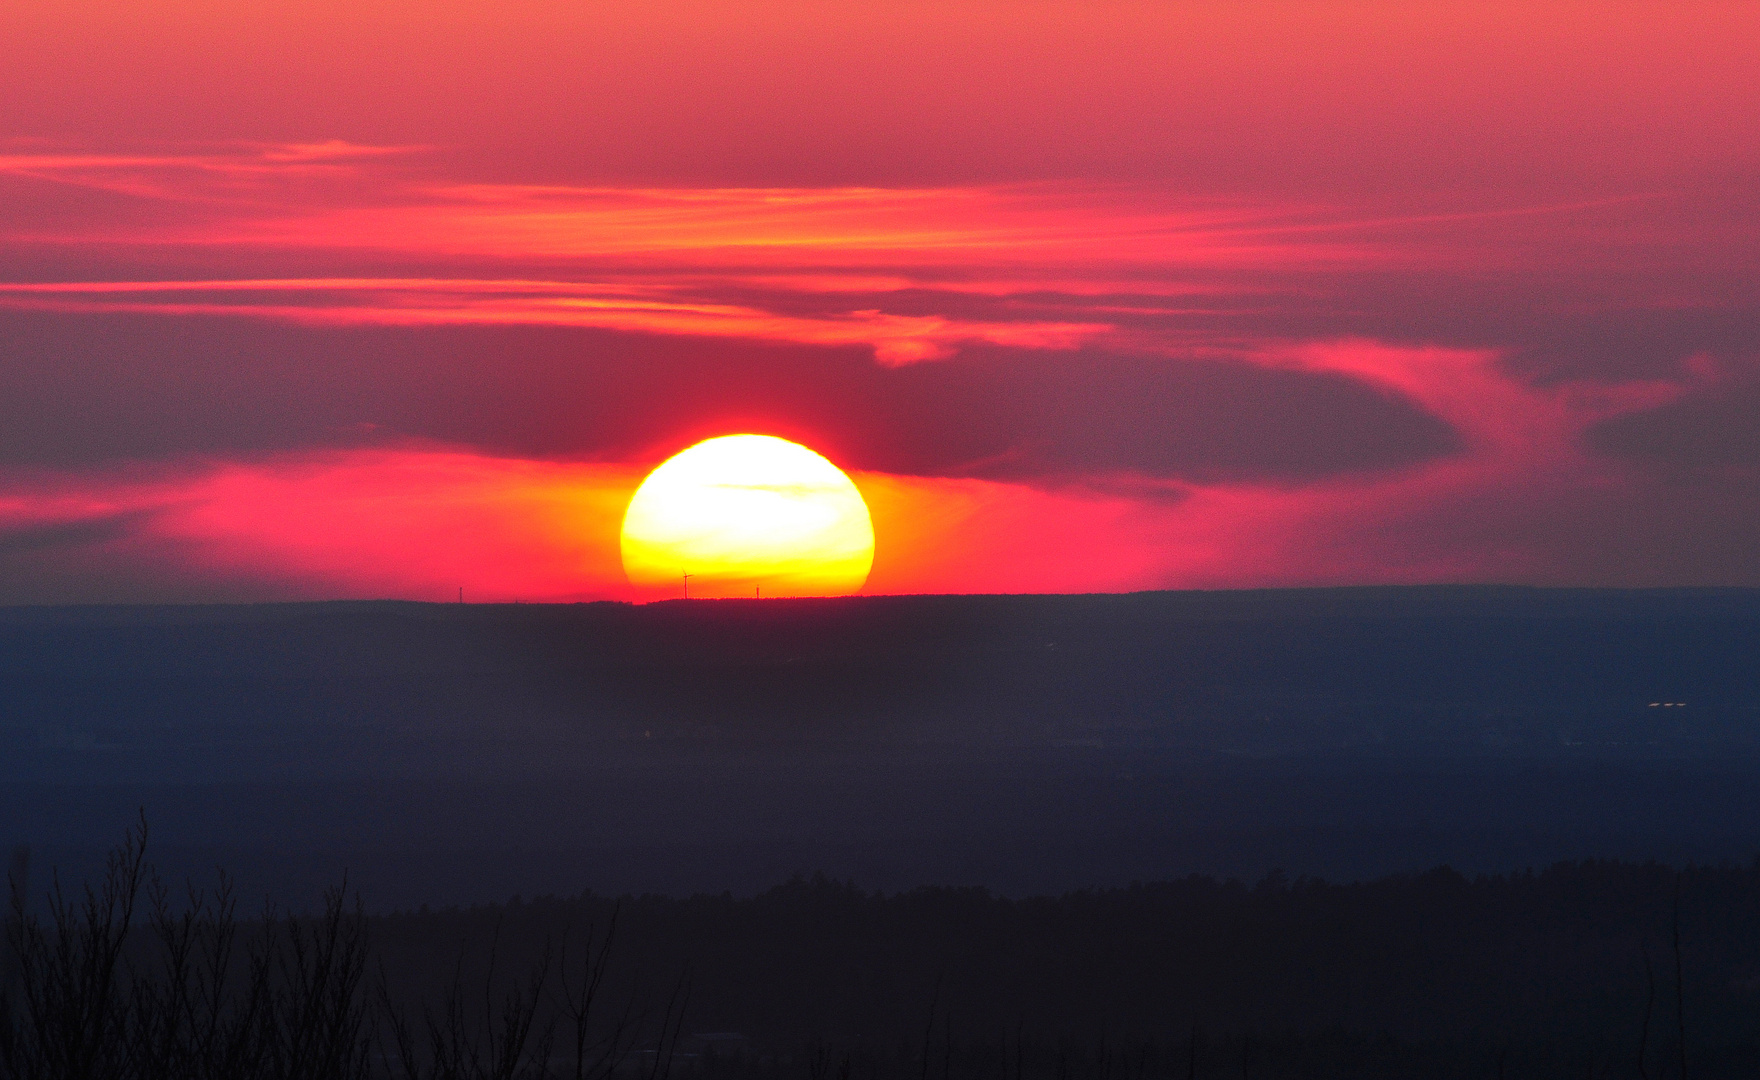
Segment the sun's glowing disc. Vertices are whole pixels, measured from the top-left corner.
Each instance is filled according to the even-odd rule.
[[[625,575],[638,587],[697,597],[810,596],[847,594],[861,589],[873,565],[874,535],[868,508],[852,481],[826,458],[799,444],[771,436],[742,434],[709,439],[680,452],[656,468],[637,489],[622,523],[621,550]]]

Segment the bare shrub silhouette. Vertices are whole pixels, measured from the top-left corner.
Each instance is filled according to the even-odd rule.
[[[0,1003],[0,1076],[51,1080],[100,1080],[130,1076],[134,1036],[129,987],[118,977],[144,877],[145,825],[109,855],[101,884],[85,886],[79,898],[68,898],[57,877],[48,897],[49,924],[27,913],[25,889],[15,881],[7,929],[9,958],[18,975]]]
[[[466,993],[462,962],[442,1000],[413,1007],[395,1001],[383,973],[371,984],[366,913],[344,885],[327,892],[315,916],[267,910],[258,919],[240,920],[232,885],[223,873],[211,891],[190,885],[178,904],[145,860],[147,829],[144,818],[108,856],[100,879],[71,897],[55,879],[42,916],[31,913],[22,858],[12,868],[0,997],[0,1080],[550,1080],[601,1080],[632,1072],[641,1080],[660,1080],[669,1071],[683,1011],[679,992],[666,1005],[652,1051],[636,1052],[649,1025],[633,999],[605,1023],[599,1022],[600,995],[610,956],[611,929],[597,939],[589,928],[583,955],[571,967],[567,936],[554,966],[549,954],[509,985],[496,969],[498,931],[480,995]],[[558,1031],[567,1035],[569,1055],[552,1058]]]

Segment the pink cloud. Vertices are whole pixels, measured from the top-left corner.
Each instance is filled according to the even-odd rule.
[[[163,468],[145,479],[109,472],[14,475],[0,485],[0,534],[128,517],[128,529],[76,553],[75,562],[91,573],[110,565],[147,564],[198,596],[244,581],[277,597],[376,596],[445,600],[463,585],[477,598],[552,600],[599,598],[624,592],[615,539],[623,505],[641,477],[626,467],[510,460],[440,449],[390,449],[293,455],[252,462],[215,462]]]
[[[1348,372],[1414,395],[1462,428],[1468,451],[1389,474],[1350,476],[1295,486],[1244,482],[1201,484],[1121,477],[1053,486],[854,473],[875,517],[878,553],[868,592],[1078,592],[1151,588],[1483,581],[1559,584],[1663,584],[1678,581],[1679,568],[1644,558],[1656,543],[1690,549],[1696,541],[1692,522],[1659,520],[1638,531],[1619,524],[1634,504],[1632,468],[1578,449],[1575,435],[1597,420],[1671,399],[1671,385],[1533,387],[1509,380],[1496,353],[1347,341],[1289,351],[1265,362]],[[448,599],[460,587],[480,601],[643,598],[622,580],[616,537],[626,499],[653,462],[598,464],[527,460],[445,448],[406,446],[123,470],[14,472],[0,479],[0,537],[46,535],[59,573],[100,579],[142,565],[189,596],[245,593],[260,599],[334,596]],[[41,565],[12,579],[52,592],[57,586]],[[112,521],[122,526],[89,536],[78,528]],[[1753,566],[1719,571],[1753,584]],[[33,565],[27,544],[6,557]]]
[[[0,287],[4,305],[38,310],[240,315],[334,325],[535,324],[867,347],[886,365],[947,358],[969,343],[1064,350],[1108,334],[1117,315],[1198,315],[1254,286],[1219,278],[1251,268],[1315,271],[1383,259],[1372,246],[1315,226],[1326,215],[1311,207],[1163,198],[1141,190],[1077,184],[905,189],[602,188],[430,183],[411,170],[405,148],[360,147],[337,143],[187,155],[16,154],[0,157],[0,176],[103,190],[136,200],[105,212],[0,219],[0,235],[22,251],[77,250],[117,264],[174,260],[251,273],[211,273],[200,279],[15,280]],[[927,292],[974,299],[962,313],[895,307],[899,294]],[[441,273],[376,277],[358,272],[363,263],[409,259]],[[261,268],[315,262],[335,272],[270,278]],[[1116,302],[1117,295],[1180,298],[1187,306]],[[858,294],[867,302],[827,308],[822,298]]]

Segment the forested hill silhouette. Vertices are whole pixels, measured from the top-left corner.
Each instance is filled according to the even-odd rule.
[[[1492,1075],[1500,1049],[1524,1058],[1523,1075],[1636,1075],[1641,1044],[1652,1075],[1673,1075],[1682,1023],[1700,1075],[1751,1075],[1760,1048],[1760,862],[1748,866],[1688,869],[1606,862],[1563,863],[1541,871],[1469,878],[1446,867],[1348,885],[1272,874],[1254,883],[1204,877],[1012,900],[977,889],[925,888],[887,895],[821,877],[799,878],[752,897],[546,897],[464,909],[406,912],[372,920],[373,939],[393,971],[413,984],[444,980],[451,957],[440,943],[498,939],[504,960],[533,960],[570,928],[616,925],[619,988],[689,972],[691,1024],[699,1030],[739,1032],[772,1051],[827,1044],[910,1059],[934,1010],[936,1070],[944,1037],[969,1051],[1025,1037],[1043,1051],[1062,1041],[1090,1066],[1109,1043],[1120,1072],[1146,1049],[1158,1058],[1151,1075],[1184,1075],[1186,1043],[1196,1025],[1208,1043],[1206,1075],[1238,1075],[1241,1037],[1257,1033],[1264,1070],[1280,1037],[1304,1048],[1309,1067],[1292,1075],[1321,1075],[1319,1049],[1329,1034],[1362,1044],[1389,1037],[1442,1050],[1451,1075]]]

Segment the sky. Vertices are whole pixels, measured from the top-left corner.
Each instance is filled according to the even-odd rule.
[[[1011,2],[326,2],[10,0],[0,18],[0,473],[0,603],[247,601],[352,597],[500,600],[647,599],[623,579],[616,540],[624,507],[647,470],[700,438],[754,431],[802,441],[850,472],[875,516],[874,592],[1056,592],[1442,582],[1601,586],[1760,585],[1760,4]]]

